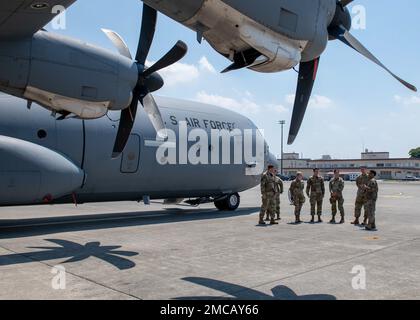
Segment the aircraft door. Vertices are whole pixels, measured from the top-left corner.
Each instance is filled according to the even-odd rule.
[[[139,135],[135,134],[131,134],[131,135],[125,148],[122,155],[121,165],[120,172],[126,174],[130,174],[137,173],[139,169],[140,157],[140,147],[141,139]]]

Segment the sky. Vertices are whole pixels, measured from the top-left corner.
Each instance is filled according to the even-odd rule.
[[[338,41],[331,41],[322,56],[312,98],[300,133],[294,144],[289,146],[285,143],[284,152],[297,152],[306,157],[316,159],[327,154],[337,158],[359,158],[364,148],[373,151],[389,151],[392,157],[407,157],[410,149],[420,146],[420,95],[407,90],[384,71]],[[189,52],[181,62],[161,72],[166,84],[157,94],[170,97],[192,100],[214,104],[236,111],[250,118],[258,127],[262,129],[273,153],[280,155],[280,129],[279,120],[285,120],[285,140],[288,133],[298,73],[293,70],[271,74],[259,73],[246,69],[224,74],[220,73],[230,62],[216,52],[205,42],[198,44],[195,33],[160,13],[155,39],[148,60],[157,61],[180,39],[188,44]],[[357,1],[353,5],[363,5],[366,11],[366,29],[350,31],[389,68],[398,75],[420,88],[420,20],[418,14],[420,10],[420,0],[393,1],[389,0]],[[115,51],[114,47],[102,32],[101,28],[113,29],[123,37],[134,55],[136,51],[141,22],[142,2],[138,0],[79,0],[66,11],[66,30],[53,31]]]

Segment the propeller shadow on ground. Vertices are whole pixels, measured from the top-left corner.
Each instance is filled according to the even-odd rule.
[[[130,257],[137,256],[138,252],[118,250],[122,247],[120,246],[101,246],[101,242],[90,242],[83,245],[68,240],[52,239],[47,239],[45,240],[58,246],[48,247],[27,247],[30,249],[37,249],[42,251],[22,253],[17,253],[0,256],[0,267],[4,266],[31,263],[35,261],[43,262],[60,259],[66,259],[62,264],[79,262],[91,258],[96,258],[108,263],[121,270],[125,270],[133,268],[137,264],[124,257]]]
[[[272,295],[261,292],[254,289],[222,281],[212,279],[196,277],[188,277],[181,279],[191,283],[224,293],[224,295],[218,296],[208,296],[180,297],[174,299],[176,300],[336,300],[335,296],[327,294],[313,294],[300,296],[287,286],[279,285],[271,289]]]
[[[55,217],[26,219],[6,220],[0,220],[0,239],[20,238],[68,232],[108,229],[124,227],[159,224],[173,223],[189,221],[194,221],[229,218],[229,217],[250,215],[260,211],[260,207],[251,207],[235,210],[237,211],[220,211],[212,209],[195,209],[181,210],[178,208],[165,210],[115,213]]]

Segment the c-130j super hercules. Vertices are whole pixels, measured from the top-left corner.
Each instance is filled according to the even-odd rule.
[[[299,71],[298,82],[288,142],[290,145],[294,142],[302,123],[315,81],[321,55],[327,47],[328,41],[338,39],[390,73],[395,78],[411,90],[418,91],[415,87],[395,75],[388,69],[355,38],[350,33],[352,20],[347,6],[354,0],[207,0],[142,0],[145,4],[161,12],[196,32],[199,42],[204,37],[216,51],[233,62],[224,72],[243,68],[247,68],[259,72],[277,72],[291,69],[299,64]],[[154,14],[152,9],[150,15]]]
[[[118,55],[40,30],[46,24],[55,16],[50,12],[54,5],[70,6],[76,0],[57,0],[41,1],[20,0],[0,3],[0,90],[18,97],[36,102],[65,116],[73,115],[85,119],[103,117],[108,110],[122,110],[120,125],[112,156],[117,157],[123,150],[134,122],[138,101],[143,105],[157,131],[164,129],[164,124],[158,108],[150,93],[161,88],[164,82],[157,72],[181,59],[187,52],[187,46],[180,41],[160,60],[149,68],[144,67],[153,39],[157,21],[157,10],[195,31],[199,42],[204,37],[213,48],[233,62],[224,72],[246,67],[259,72],[276,72],[290,69],[300,64],[296,97],[288,143],[294,142],[302,123],[315,80],[320,58],[330,40],[338,39],[382,67],[409,89],[416,91],[415,87],[393,74],[358,41],[349,32],[352,21],[347,5],[353,0],[248,0],[144,0],[142,26],[137,52],[134,58],[119,35],[109,30],[104,31],[119,51]]]
[[[147,152],[140,154],[141,148],[146,142],[143,133],[150,139],[151,127],[165,139],[165,130],[172,112],[177,112],[179,116],[200,118],[197,105],[173,101],[160,104],[170,110],[162,114],[151,93],[160,89],[165,84],[157,72],[180,60],[187,52],[187,46],[180,40],[165,56],[148,69],[145,64],[154,37],[158,10],[195,31],[200,42],[204,37],[214,49],[233,62],[225,72],[246,67],[257,72],[276,72],[290,69],[300,64],[297,92],[288,142],[293,142],[300,128],[313,87],[320,58],[329,40],[337,39],[345,43],[388,71],[398,80],[413,91],[417,89],[390,72],[350,34],[351,18],[346,6],[352,1],[318,0],[263,0],[255,1],[233,0],[144,0],[142,25],[137,51],[134,58],[119,34],[109,30],[103,30],[118,50],[118,54],[46,31],[41,29],[56,16],[50,12],[57,4],[68,8],[76,0],[17,0],[0,3],[0,91],[28,101],[28,109],[34,103],[39,104],[33,114],[40,114],[39,106],[51,111],[60,120],[72,118],[66,130],[58,131],[60,121],[42,118],[38,123],[31,123],[30,113],[24,116],[18,112],[6,112],[34,131],[16,130],[18,121],[3,125],[0,133],[14,138],[1,137],[2,180],[0,204],[28,204],[54,200],[74,193],[84,201],[135,200],[147,195],[153,198],[167,198],[197,197],[197,204],[204,198],[213,200],[219,208],[237,208],[239,201],[237,193],[258,184],[258,177],[243,177],[243,166],[253,166],[246,162],[237,171],[211,167],[218,172],[206,171],[209,179],[201,178],[202,185],[197,185],[197,175],[204,172],[192,166],[170,168],[169,185],[157,187],[149,183],[152,178],[146,169],[151,161]],[[226,114],[226,118],[219,121],[236,121],[240,129],[256,128],[249,120],[234,114]],[[103,118],[110,111],[121,111],[118,127]],[[0,99],[9,108],[19,108],[16,100]],[[103,137],[116,136],[115,142],[101,141],[99,131],[104,132]],[[44,155],[51,151],[49,156],[62,165],[54,166]],[[210,109],[210,116],[220,115],[221,109]],[[143,162],[144,167],[129,165],[125,160],[138,163]],[[122,154],[128,145],[137,152]],[[130,170],[138,175],[129,184]],[[55,130],[47,132],[41,126],[54,126]],[[71,141],[72,134],[77,134],[79,140]],[[137,113],[138,102],[145,108]],[[56,139],[54,143],[47,142],[48,137]],[[238,181],[234,185],[225,181]],[[265,150],[267,160],[271,155]],[[140,123],[134,127],[136,118]],[[144,183],[139,187],[140,177]],[[102,168],[98,161],[106,164]]]

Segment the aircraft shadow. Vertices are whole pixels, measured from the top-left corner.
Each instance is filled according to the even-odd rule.
[[[188,210],[172,209],[164,211],[153,211],[131,212],[104,214],[98,214],[44,218],[38,218],[10,220],[0,220],[0,239],[21,238],[67,232],[107,229],[125,227],[158,224],[217,219],[229,218],[229,217],[249,215],[259,211],[260,207],[251,207],[239,209],[233,212],[227,211],[219,211],[212,209],[202,209]]]
[[[39,249],[43,251],[39,251],[24,253],[17,253],[0,256],[0,267],[4,266],[31,263],[34,261],[42,261],[42,262],[59,259],[68,259],[62,263],[62,264],[82,261],[92,257],[94,257],[106,262],[121,270],[125,270],[133,268],[136,264],[130,260],[123,257],[132,257],[138,255],[138,252],[118,250],[122,246],[101,246],[101,242],[90,242],[83,245],[68,240],[52,239],[47,239],[45,240],[59,246],[51,247],[29,247],[29,249]]]
[[[174,300],[336,300],[335,296],[327,294],[315,294],[298,296],[293,290],[286,286],[280,285],[271,289],[272,295],[239,285],[217,280],[198,277],[188,277],[181,279],[189,282],[221,292],[232,297],[220,296],[207,296],[185,297],[179,297]]]

